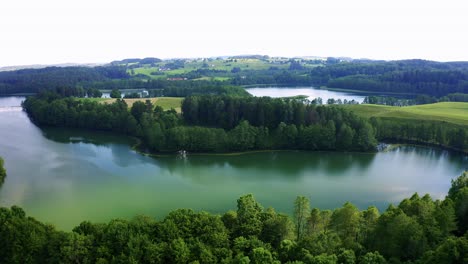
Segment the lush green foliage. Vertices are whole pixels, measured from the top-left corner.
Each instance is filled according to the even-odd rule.
[[[110,92],[110,97],[113,98],[121,98],[121,92],[117,89],[112,89],[111,94]]]
[[[387,140],[399,142],[408,141],[418,143],[438,145],[454,149],[468,151],[468,103],[450,102],[441,103],[403,107],[396,107],[377,105],[348,105],[343,107],[352,111],[361,117],[371,118],[371,122],[376,131],[376,137],[380,140]]]
[[[455,93],[453,94],[449,94],[446,96],[441,98],[441,101],[461,102],[468,102],[468,94],[460,93]]]
[[[92,98],[101,98],[102,96],[102,92],[99,90],[95,88],[89,88],[87,91],[87,97]]]
[[[446,96],[451,93],[468,94],[468,62],[445,63],[419,60],[395,61],[373,61],[351,60],[346,61],[330,58],[326,61],[295,58],[290,59],[259,56],[252,58],[209,59],[192,60],[179,59],[162,61],[156,58],[132,59],[114,62],[110,65],[92,68],[80,67],[54,67],[4,72],[0,72],[0,94],[23,93],[65,87],[76,89],[82,88],[112,89],[149,89],[152,96],[184,96],[198,94],[229,94],[246,95],[245,91],[237,85],[265,85],[288,86],[312,85],[384,93],[398,93],[418,95],[424,94],[437,97]],[[451,95],[452,99],[465,100],[461,97]]]
[[[425,94],[438,97],[452,93],[468,93],[468,63],[446,63],[418,60],[408,60],[406,61],[376,62],[372,61],[330,64],[328,67],[318,67],[313,69],[311,74],[316,80],[329,87],[342,88],[356,90],[401,93]]]
[[[61,126],[116,131],[142,138],[146,146],[153,151],[175,151],[184,150],[194,152],[217,152],[240,151],[261,149],[344,150],[371,151],[377,146],[374,131],[369,122],[343,109],[305,104],[296,100],[263,98],[219,96],[187,97],[182,105],[183,119],[173,110],[165,111],[160,107],[155,108],[151,102],[135,101],[130,110],[124,100],[118,100],[111,104],[100,104],[93,101],[59,97],[51,92],[35,97],[28,98],[24,103],[24,107],[33,121],[41,125]],[[223,128],[215,128],[218,123]]]
[[[6,171],[4,167],[4,161],[0,156],[0,186],[2,185],[6,176]]]
[[[375,149],[376,143],[373,129],[368,122],[343,109],[324,106],[318,106],[314,104],[305,104],[302,100],[274,98],[251,98],[204,96],[187,97],[183,102],[182,109],[184,119],[188,124],[206,126],[210,127],[217,126],[227,129],[231,129],[230,133],[235,144],[230,147],[235,150],[262,149],[294,149],[317,150],[354,150],[367,151]]]
[[[378,140],[401,142],[412,142],[438,145],[464,151],[468,148],[467,119],[466,103],[443,103],[406,107],[396,107],[373,105],[354,105],[335,107],[305,103],[297,99],[291,99],[220,96],[191,96],[182,101],[182,118],[173,110],[166,111],[160,107],[155,108],[154,104],[167,108],[174,104],[179,104],[180,100],[170,100],[165,103],[164,98],[145,102],[140,99],[126,99],[131,107],[123,99],[104,104],[88,99],[61,98],[53,93],[46,93],[29,99],[23,104],[30,117],[38,124],[114,131],[143,138],[144,146],[153,151],[173,152],[183,150],[194,152],[221,152],[272,149],[334,150],[374,151]]]
[[[184,209],[174,211],[159,221],[149,217],[140,216],[130,220],[115,219],[105,224],[97,224],[84,221],[71,232],[58,231],[53,226],[41,223],[30,217],[19,207],[0,208],[0,263],[332,263],[360,263],[364,264],[387,263],[465,263],[468,259],[468,234],[463,228],[467,221],[460,217],[459,210],[465,210],[468,199],[466,194],[468,177],[466,173],[452,182],[452,186],[446,199],[433,201],[429,195],[421,197],[417,194],[395,206],[391,205],[382,215],[374,206],[362,211],[350,203],[346,203],[340,208],[333,210],[308,209],[310,204],[307,198],[298,196],[295,203],[295,221],[271,208],[265,209],[249,194],[237,199],[237,211],[229,211],[221,216]]]
[[[0,72],[0,94],[25,93],[35,93],[44,90],[53,90],[57,88],[67,87],[78,88],[83,86],[79,84],[104,81],[114,79],[125,79],[129,77],[124,67],[116,66],[112,66],[108,67],[96,67],[92,68],[88,67],[50,67],[42,69],[29,69],[14,71],[10,71]]]
[[[426,95],[418,95],[415,99],[399,98],[388,96],[368,96],[364,98],[363,104],[374,104],[394,106],[405,106],[425,104],[430,104],[440,102],[468,102],[468,94],[458,93],[452,93],[454,94],[449,94],[440,98],[433,97]]]

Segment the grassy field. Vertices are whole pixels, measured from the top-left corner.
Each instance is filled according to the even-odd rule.
[[[161,106],[164,110],[169,110],[173,108],[174,109],[179,113],[181,112],[181,105],[183,98],[179,97],[160,97],[156,98],[128,98],[124,99],[130,109],[135,101],[139,101],[146,102],[144,101],[149,100],[151,101],[153,105],[157,106]],[[96,101],[102,103],[111,103],[115,101],[117,99],[111,98],[80,98],[81,100],[85,100]]]
[[[442,121],[463,126],[468,128],[468,103],[456,102],[440,102],[442,103],[429,104],[403,107],[398,107],[379,105],[371,105],[367,104],[359,105],[349,105],[343,106],[353,111],[359,115],[368,118],[372,117],[389,118],[393,118],[406,120],[423,121]]]
[[[208,65],[207,69],[216,70],[224,70],[230,72],[234,67],[238,67],[242,70],[262,70],[267,69],[273,66],[281,69],[285,69],[289,67],[289,64],[277,64],[267,61],[256,59],[237,59],[232,61],[224,60],[218,60],[216,59],[204,61],[200,59],[185,62],[184,68],[165,71],[161,72],[161,75],[151,75],[151,72],[158,72],[159,68],[165,66],[165,62],[158,63],[153,67],[148,66],[144,67],[134,68],[133,71],[134,74],[143,74],[155,79],[160,78],[164,79],[170,76],[175,76],[199,69],[203,69],[204,64]],[[219,80],[226,80],[230,78],[224,77],[213,77]],[[132,69],[127,71],[131,73]],[[202,77],[202,79],[206,77]]]

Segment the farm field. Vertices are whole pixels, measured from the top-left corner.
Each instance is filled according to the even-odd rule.
[[[198,69],[204,69],[222,71],[227,71],[229,74],[233,68],[237,67],[243,70],[266,70],[273,66],[282,69],[286,69],[289,67],[289,63],[281,63],[277,60],[276,62],[250,58],[242,58],[230,60],[222,59],[211,59],[207,60],[199,59],[195,59],[186,61],[183,68],[175,69],[169,69],[160,71],[159,69],[165,67],[165,62],[158,63],[152,66],[151,65],[130,69],[128,71],[131,75],[142,74],[155,79],[162,78],[164,79],[170,77],[178,77],[177,75],[185,74]],[[226,80],[230,77],[216,76],[215,80]],[[211,77],[203,76],[197,80],[204,80]],[[158,73],[153,75],[150,73]]]

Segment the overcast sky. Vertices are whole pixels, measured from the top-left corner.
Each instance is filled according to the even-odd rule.
[[[69,1],[63,0],[1,0],[0,5],[0,66],[32,64],[103,62],[132,57],[157,57],[162,58],[185,57],[204,57],[245,54],[258,54],[274,56],[344,56],[356,58],[389,59],[400,59],[419,58],[444,61],[468,60],[468,5],[468,1],[438,0],[393,0],[389,1],[373,0],[285,0],[281,1],[237,0],[230,1],[214,0],[196,0],[188,1],[176,0],[152,1],[140,0],[112,1],[90,0]]]

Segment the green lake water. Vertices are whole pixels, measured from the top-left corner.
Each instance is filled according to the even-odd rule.
[[[185,158],[174,155],[154,158],[140,154],[131,149],[132,139],[104,133],[52,128],[41,129],[31,123],[27,116],[18,106],[23,98],[17,97],[0,98],[0,154],[4,159],[8,174],[0,191],[0,206],[20,205],[28,214],[42,221],[54,224],[61,229],[69,230],[84,220],[103,222],[115,218],[129,219],[138,214],[153,216],[160,219],[173,209],[184,208],[220,213],[236,208],[236,199],[243,194],[252,193],[264,207],[273,207],[281,212],[292,213],[294,198],[299,195],[308,196],[313,207],[333,209],[349,200],[362,209],[375,204],[383,211],[390,203],[396,203],[416,192],[421,194],[428,193],[435,198],[444,198],[450,186],[450,181],[468,167],[468,156],[430,148],[406,146],[397,147],[388,152],[371,154],[357,153],[311,152],[269,152],[238,155],[189,155]]]

